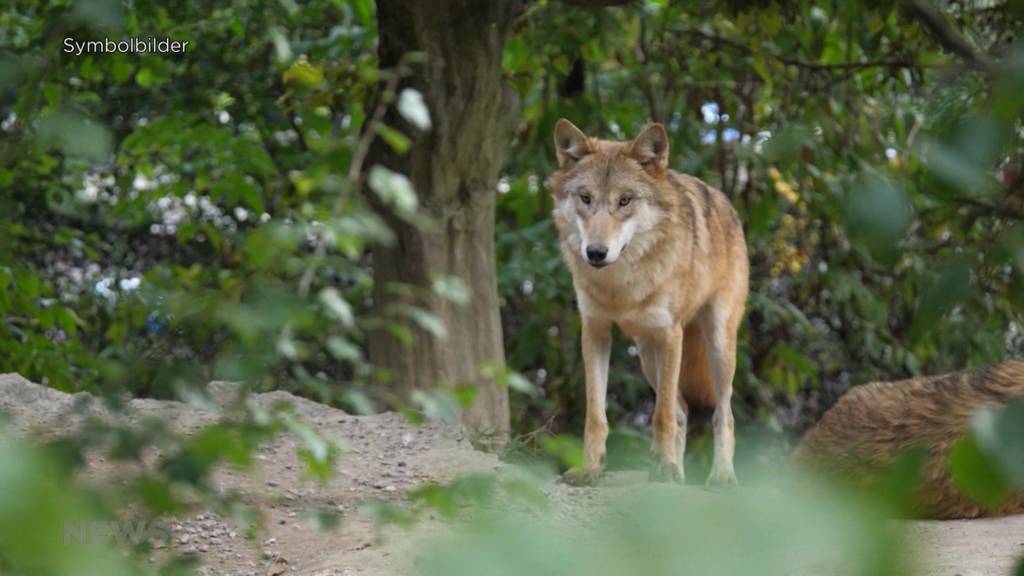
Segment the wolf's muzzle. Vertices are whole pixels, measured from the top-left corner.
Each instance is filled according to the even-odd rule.
[[[608,247],[601,245],[589,245],[586,249],[586,254],[589,265],[599,268],[607,265],[606,259],[608,252]]]

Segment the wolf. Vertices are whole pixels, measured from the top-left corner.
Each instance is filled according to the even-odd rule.
[[[948,459],[951,449],[969,430],[972,417],[982,406],[998,407],[1016,399],[1024,399],[1024,361],[1011,360],[986,368],[891,382],[876,382],[855,387],[845,394],[804,437],[794,453],[796,462],[815,471],[822,471],[869,486],[878,481],[884,472],[899,456],[915,449],[923,450],[925,457],[916,494],[918,508],[913,515],[937,519],[974,518],[979,516],[1024,513],[1024,494],[1013,495],[995,509],[986,509],[959,491],[949,474]]]
[[[732,485],[737,482],[733,464],[735,440],[731,401],[736,363],[737,333],[744,313],[748,290],[749,263],[743,229],[737,214],[724,194],[698,179],[669,169],[669,137],[663,125],[652,123],[629,142],[592,139],[565,118],[555,124],[554,141],[558,166],[548,181],[554,200],[553,216],[564,261],[571,271],[582,325],[582,348],[586,385],[586,411],[582,464],[565,472],[567,483],[592,484],[600,478],[604,465],[607,435],[606,396],[613,323],[637,343],[643,375],[656,393],[650,480],[684,482],[683,458],[685,451],[688,408],[691,404],[713,408],[714,455],[708,485]]]

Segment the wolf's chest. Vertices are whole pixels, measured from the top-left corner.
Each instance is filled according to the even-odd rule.
[[[633,298],[634,294],[628,292],[619,294],[589,293],[583,289],[576,292],[581,316],[605,320],[617,324],[628,335],[632,336],[638,333],[669,328],[676,322],[676,316],[667,297],[645,298],[641,300]]]
[[[638,309],[615,320],[623,333],[630,337],[636,337],[648,331],[668,329],[676,323],[676,317],[667,306],[651,306]]]

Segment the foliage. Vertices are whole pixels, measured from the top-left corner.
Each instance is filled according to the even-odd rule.
[[[800,432],[852,384],[981,366],[1024,352],[1021,335],[1022,259],[1021,103],[1022,59],[1012,44],[1022,15],[1009,4],[952,3],[948,9],[972,50],[1000,58],[992,70],[972,66],[949,52],[908,6],[891,3],[699,3],[650,1],[619,10],[582,10],[552,2],[537,5],[525,15],[505,54],[506,75],[522,96],[524,122],[499,196],[499,283],[510,366],[542,383],[544,398],[516,406],[519,429],[530,430],[556,415],[555,430],[575,431],[582,427],[582,373],[571,280],[559,260],[544,180],[554,167],[551,137],[553,122],[565,115],[591,135],[628,139],[651,119],[667,124],[674,166],[719,187],[730,197],[744,222],[751,259],[751,296],[741,340],[736,384],[740,422],[765,422],[775,429]],[[609,404],[611,421],[627,425],[645,422],[650,395],[628,342],[618,342],[613,357]]]
[[[103,392],[116,407],[119,392],[204,401],[200,385],[212,379],[241,380],[251,389],[293,388],[360,412],[372,409],[365,385],[372,373],[359,346],[367,328],[393,328],[390,314],[374,318],[365,312],[370,286],[364,251],[369,242],[390,242],[391,234],[359,189],[366,171],[372,200],[415,222],[416,198],[404,176],[364,164],[371,140],[379,136],[400,152],[406,137],[379,122],[384,108],[393,105],[423,125],[430,117],[414,93],[396,91],[407,62],[395,70],[378,71],[372,48],[376,32],[370,2],[191,4],[172,11],[158,2],[134,2],[129,12],[120,1],[69,2],[19,1],[17,10],[0,12],[0,214],[0,372],[14,371],[60,389]],[[0,455],[8,501],[0,513],[10,533],[0,539],[0,561],[5,572],[33,574],[67,573],[72,561],[78,574],[152,571],[101,547],[51,551],[60,521],[81,522],[118,517],[133,509],[148,519],[203,506],[252,524],[253,512],[210,486],[209,475],[217,465],[249,466],[255,447],[280,432],[296,435],[308,473],[321,479],[334,472],[336,449],[289,411],[260,409],[242,396],[223,421],[187,435],[176,434],[163,422],[115,425],[94,422],[47,452],[19,440],[3,441],[11,450]],[[77,466],[86,450],[101,450],[113,459],[137,461],[153,447],[164,455],[159,467],[142,467],[125,491],[89,490],[77,482]],[[191,44],[188,56],[68,53],[65,44],[156,33]],[[437,321],[417,305],[421,296],[408,287],[394,286],[410,295],[400,313],[426,324]],[[438,278],[437,291],[444,297],[458,298],[459,279]],[[70,487],[38,511],[23,506],[48,499],[61,483]],[[251,41],[264,32],[267,42]]]
[[[519,19],[504,54],[504,75],[522,99],[521,125],[498,194],[497,268],[508,363],[529,382],[502,367],[480,367],[522,395],[515,396],[514,423],[558,458],[578,457],[578,445],[548,433],[582,429],[582,373],[570,276],[559,260],[544,180],[552,169],[551,129],[565,115],[592,134],[625,139],[650,120],[665,122],[672,139],[674,167],[708,180],[730,196],[746,227],[753,277],[736,383],[740,422],[791,432],[803,429],[841,392],[856,382],[980,366],[1024,351],[1020,316],[1024,284],[1024,55],[1013,45],[1023,15],[1010,2],[949,2],[936,27],[924,3],[811,3],[640,1],[622,9],[585,10],[554,1],[535,1]],[[420,224],[417,199],[406,176],[364,164],[370,138],[382,138],[397,154],[409,147],[409,136],[381,123],[379,111],[394,104],[411,125],[430,130],[430,115],[416,91],[398,91],[407,68],[420,65],[415,54],[395,70],[377,70],[373,4],[369,0],[190,2],[172,10],[158,1],[15,0],[13,10],[0,11],[0,368],[62,389],[195,397],[194,385],[215,378],[292,389],[361,412],[393,401],[368,382],[386,378],[365,361],[364,334],[385,328],[408,342],[410,331],[389,320],[408,317],[427,332],[442,336],[447,328],[421,308],[424,289],[394,285],[404,302],[377,318],[369,313],[372,265],[365,248],[392,236],[371,204]],[[239,409],[236,418],[182,438],[161,427],[95,429],[58,453],[19,442],[0,442],[0,522],[11,532],[0,539],[4,572],[59,573],[74,561],[81,571],[120,574],[133,568],[118,555],[54,553],[39,537],[38,522],[108,516],[125,508],[72,482],[68,465],[86,446],[134,459],[146,445],[164,447],[169,462],[123,497],[159,515],[196,501],[245,513],[207,489],[209,468],[225,462],[243,466],[255,445],[283,429],[303,438],[307,463],[315,475],[333,470],[333,449],[289,414]],[[1018,406],[980,419],[950,464],[957,479],[973,496],[994,506],[1021,482]],[[519,573],[527,561],[561,572],[584,559],[560,554],[558,528],[523,531],[501,518],[470,541],[473,553],[493,554]],[[628,342],[618,342],[613,360],[610,412],[622,445],[639,444],[652,400]],[[443,512],[497,493],[539,499],[532,483],[466,478],[449,487],[425,487],[415,498]],[[191,43],[187,55],[66,54],[63,42],[160,34]],[[653,508],[651,518],[673,541],[634,542],[620,557],[652,571],[678,558],[651,553],[675,543],[697,524],[677,525],[680,510]],[[812,536],[876,546],[859,523],[831,524],[849,515],[829,502],[820,509],[829,526],[811,535],[817,512],[779,516],[784,524]],[[410,416],[449,418],[472,397],[465,389],[422,392]],[[456,303],[466,299],[460,279],[438,278],[431,289]],[[726,513],[765,519],[778,511],[740,502]],[[382,518],[405,518],[405,510],[377,507]],[[40,504],[30,518],[18,497]],[[537,558],[514,553],[539,542]],[[436,570],[446,570],[450,555],[438,555]]]
[[[400,70],[377,71],[373,54],[375,24],[370,3],[319,2],[305,5],[240,2],[226,8],[203,2],[171,13],[160,3],[136,3],[130,12],[109,0],[86,9],[63,2],[23,2],[16,13],[5,13],[2,46],[5,137],[0,175],[4,212],[2,276],[5,288],[0,343],[13,353],[0,358],[0,367],[63,389],[123,388],[142,395],[171,396],[179,386],[219,378],[245,381],[259,388],[284,386],[363,408],[367,403],[363,385],[371,374],[359,345],[366,329],[388,321],[363,314],[371,283],[363,253],[369,242],[388,242],[391,233],[357,190],[370,138],[380,134],[397,149],[405,147],[405,136],[368,115],[393,102]],[[65,37],[77,43],[109,37],[138,37],[156,31],[192,46],[186,54],[73,54],[59,50]],[[405,178],[374,167],[368,182],[383,204],[399,206],[399,214],[413,215],[416,200]],[[413,94],[402,94],[401,112],[430,120]],[[412,295],[410,305],[397,312],[431,323]],[[391,87],[371,103],[378,82]],[[351,384],[341,391],[328,385],[341,379]],[[266,42],[252,42],[253,35],[266,32]]]
[[[1021,352],[1020,133],[1019,60],[1009,49],[1017,14],[1007,5],[995,10],[951,9],[979,52],[1001,55],[999,73],[972,68],[947,52],[907,9],[891,5],[694,6],[683,2],[650,2],[622,9],[592,11],[541,1],[522,16],[504,54],[505,76],[521,95],[523,123],[499,190],[497,260],[509,366],[529,376],[544,394],[520,397],[514,406],[516,427],[523,432],[550,421],[555,430],[578,430],[583,386],[571,281],[557,254],[544,179],[551,170],[550,127],[562,115],[600,136],[626,138],[650,119],[667,123],[675,166],[710,181],[731,196],[745,224],[752,262],[752,291],[737,375],[740,420],[800,431],[852,383],[981,365]],[[362,352],[364,333],[387,319],[367,317],[371,275],[362,249],[390,234],[353,186],[364,170],[352,168],[380,74],[374,68],[375,21],[370,3],[196,5],[172,15],[158,4],[140,3],[129,13],[110,0],[89,11],[70,10],[65,2],[24,2],[3,17],[4,153],[0,173],[2,264],[2,367],[67,390],[114,384],[138,394],[169,396],[181,382],[220,377],[299,389],[355,407],[386,398],[366,385],[372,375]],[[69,55],[58,48],[64,36],[80,41],[158,29],[193,46],[187,56]],[[628,342],[619,342],[613,363],[612,422],[644,426],[651,398]],[[379,168],[366,174],[380,200],[412,218],[414,201],[407,179]],[[430,125],[415,94],[392,95],[414,125]],[[390,310],[439,335],[445,329],[414,305]],[[401,152],[409,139],[377,123],[374,131]],[[264,42],[252,42],[250,31],[267,31]]]
[[[608,575],[631,573],[666,574],[777,574],[814,573],[824,567],[841,567],[840,574],[906,574],[907,560],[896,543],[901,539],[896,526],[880,527],[876,509],[807,482],[790,479],[765,490],[779,490],[773,497],[753,492],[725,496],[696,492],[686,493],[654,484],[611,497],[611,502],[585,523],[545,513],[479,514],[460,523],[455,533],[438,537],[424,546],[421,574],[433,575],[593,574]]]
[[[1024,454],[1018,440],[1024,427],[1024,402],[1016,402],[998,411],[991,408],[984,408],[975,415],[971,432],[955,446],[949,462],[951,474],[959,486],[971,497],[991,509],[997,509],[1008,498],[1024,489]]]

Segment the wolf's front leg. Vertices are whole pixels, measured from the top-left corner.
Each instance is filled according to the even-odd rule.
[[[712,422],[714,437],[714,453],[711,471],[707,480],[707,486],[729,486],[737,484],[733,461],[735,445],[734,422],[731,406],[732,387],[736,366],[736,335],[735,328],[738,324],[738,319],[727,317],[723,314],[716,314],[716,310],[712,310],[702,321],[702,330],[706,338],[708,349],[708,357],[715,386],[716,404]]]
[[[682,354],[683,338],[683,327],[678,324],[658,336],[654,341],[657,351],[657,372],[656,401],[653,422],[654,441],[652,448],[655,460],[650,476],[650,480],[683,482],[683,474],[682,463],[677,449],[679,381]]]
[[[641,367],[645,378],[653,390],[657,395],[660,368],[657,353],[660,348],[649,338],[640,337],[636,339],[641,361]],[[676,451],[679,467],[681,482],[685,482],[685,468],[684,464],[688,418],[685,401],[680,397],[676,412],[677,431],[676,438]],[[685,331],[682,345],[686,345]]]
[[[608,432],[608,425],[606,413],[606,397],[611,341],[610,323],[583,316],[582,323],[582,347],[586,384],[586,417],[584,435],[584,461],[582,465],[568,470],[565,474],[565,479],[568,483],[578,485],[591,485],[597,482],[603,470]]]

